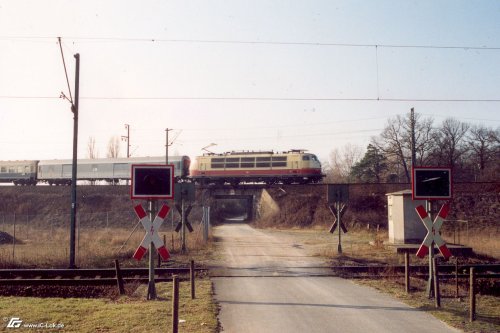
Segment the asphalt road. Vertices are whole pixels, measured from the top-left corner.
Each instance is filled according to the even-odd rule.
[[[345,333],[356,332],[386,333],[391,332],[440,333],[459,332],[424,312],[410,307],[369,287],[360,286],[342,278],[320,276],[328,271],[325,264],[321,259],[308,255],[302,245],[289,237],[278,233],[256,230],[245,224],[227,224],[215,228],[214,232],[217,239],[221,256],[217,269],[213,269],[215,293],[215,297],[220,306],[219,318],[223,332],[240,333],[284,332],[289,333],[341,332]]]

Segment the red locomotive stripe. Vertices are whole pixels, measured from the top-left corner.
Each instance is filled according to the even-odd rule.
[[[321,169],[277,169],[255,170],[243,169],[231,170],[225,169],[227,170],[210,170],[206,171],[194,170],[191,171],[192,176],[240,176],[238,177],[257,176],[261,175],[264,176],[281,176],[285,175],[294,176],[321,175]]]

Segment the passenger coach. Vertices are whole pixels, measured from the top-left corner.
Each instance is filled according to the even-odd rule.
[[[16,185],[36,185],[37,181],[37,167],[38,161],[32,160],[26,160],[22,161],[0,161],[0,183],[13,183]]]
[[[126,180],[130,179],[131,167],[132,164],[165,164],[165,156],[159,157],[116,158],[88,159],[79,159],[77,169],[77,180],[96,181],[103,180],[112,183],[116,183],[121,180]],[[38,180],[53,185],[57,185],[70,184],[72,176],[72,160],[43,160],[38,163]],[[174,164],[174,175],[176,180],[186,178],[189,174],[190,158],[187,156],[169,156],[169,164]]]
[[[281,183],[286,184],[299,183],[303,184],[320,182],[324,176],[321,169],[321,164],[314,154],[306,153],[305,150],[293,150],[279,153],[270,151],[264,152],[254,152],[250,151],[246,152],[229,152],[222,154],[210,154],[196,157],[194,165],[190,173],[193,180],[201,184],[209,184],[213,183],[220,184],[229,183],[237,186],[240,182],[251,183],[256,182],[270,184]]]

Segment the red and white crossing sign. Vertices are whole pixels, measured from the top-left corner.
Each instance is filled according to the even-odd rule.
[[[445,259],[448,260],[452,255],[445,242],[440,236],[439,231],[442,225],[444,220],[448,214],[450,208],[448,203],[442,206],[438,214],[433,223],[430,217],[427,213],[425,209],[422,205],[416,207],[416,210],[426,228],[428,232],[416,254],[418,257],[423,258],[429,253],[433,241],[435,242],[439,250]]]
[[[139,218],[141,223],[145,229],[146,233],[140,245],[135,252],[133,256],[136,260],[141,260],[141,259],[147,251],[147,248],[152,241],[155,247],[156,247],[157,251],[164,261],[168,260],[170,256],[168,251],[160,237],[158,231],[160,227],[168,213],[170,209],[168,205],[163,205],[152,223],[151,220],[147,215],[144,209],[141,204],[134,207],[136,214]]]

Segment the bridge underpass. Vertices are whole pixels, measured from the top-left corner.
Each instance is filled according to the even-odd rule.
[[[213,196],[213,203],[212,208],[213,214],[227,221],[249,221],[253,220],[254,214],[254,195],[232,195],[228,194],[226,195],[221,194]]]
[[[232,221],[249,222],[261,217],[270,211],[280,211],[275,201],[274,201],[266,190],[261,187],[259,188],[226,188],[202,189],[203,206],[210,206],[212,219],[216,222]]]

